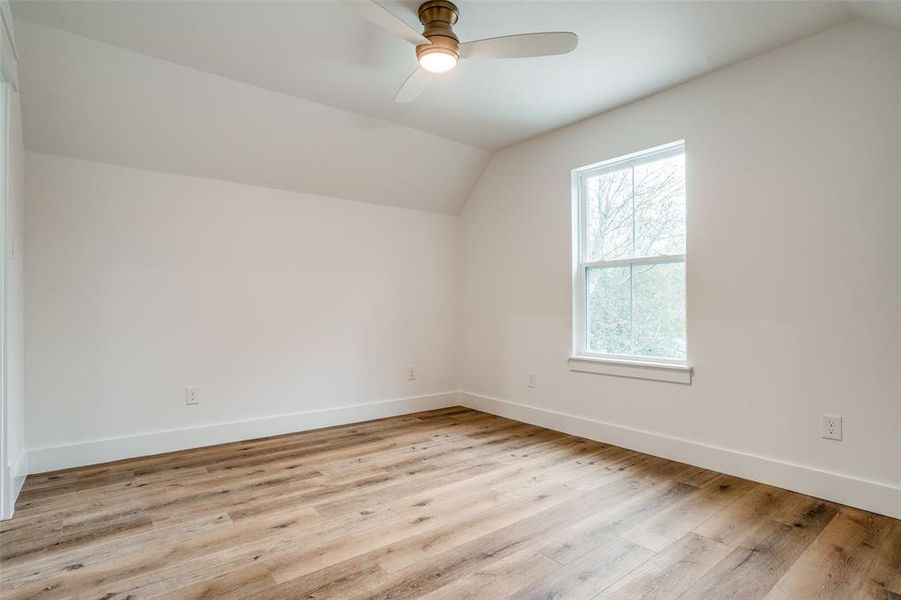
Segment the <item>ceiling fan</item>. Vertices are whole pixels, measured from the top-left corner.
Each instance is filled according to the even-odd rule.
[[[399,17],[373,0],[358,0],[350,3],[362,17],[372,22],[388,32],[415,45],[419,66],[406,80],[395,96],[395,102],[406,103],[415,100],[426,87],[434,74],[447,72],[454,68],[460,59],[480,59],[517,58],[564,54],[574,51],[578,43],[577,34],[570,32],[552,32],[530,33],[491,38],[461,43],[452,28],[459,18],[459,11],[455,4],[447,0],[430,0],[422,4],[418,10],[419,20],[425,28],[421,34]]]

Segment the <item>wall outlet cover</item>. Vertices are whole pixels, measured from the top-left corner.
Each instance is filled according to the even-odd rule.
[[[838,441],[842,440],[842,417],[838,415],[824,414],[822,416],[822,437],[825,439],[838,440]]]
[[[199,399],[198,395],[199,389],[198,387],[187,387],[185,391],[185,405],[195,405],[199,404]]]

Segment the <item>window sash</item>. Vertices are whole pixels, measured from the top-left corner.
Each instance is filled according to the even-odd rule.
[[[588,336],[588,317],[587,280],[589,270],[593,268],[618,267],[630,266],[630,272],[632,267],[646,265],[661,264],[686,263],[686,254],[666,255],[651,257],[641,257],[633,259],[621,259],[605,261],[589,261],[581,262],[579,266],[578,289],[579,298],[578,305],[577,356],[581,356],[593,358],[604,358],[681,365],[687,364],[687,352],[685,359],[672,358],[632,354],[616,354],[593,352],[589,351]]]
[[[581,261],[580,266],[584,269],[595,267],[599,268],[634,265],[662,264],[682,262],[686,262],[686,254],[679,254],[677,255],[664,255],[605,260],[587,261]]]
[[[588,192],[587,187],[587,181],[592,177],[626,168],[630,168],[669,157],[684,154],[684,141],[663,146],[657,149],[640,152],[590,166],[574,171],[574,175],[577,179],[575,190],[578,214],[577,254],[580,265],[587,262],[588,246],[587,230],[588,226],[587,205]],[[628,260],[647,257],[628,257],[620,260]],[[674,256],[686,256],[684,254]]]

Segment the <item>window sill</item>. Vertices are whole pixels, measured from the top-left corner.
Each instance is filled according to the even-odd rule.
[[[692,367],[685,365],[624,359],[571,356],[568,361],[570,371],[633,378],[644,379],[691,385],[693,371]]]

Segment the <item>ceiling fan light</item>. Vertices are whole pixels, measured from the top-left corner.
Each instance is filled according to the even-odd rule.
[[[419,56],[419,62],[421,67],[426,70],[433,73],[443,73],[452,70],[456,65],[458,60],[456,55],[450,52],[439,49],[435,49],[434,51],[423,53]]]

